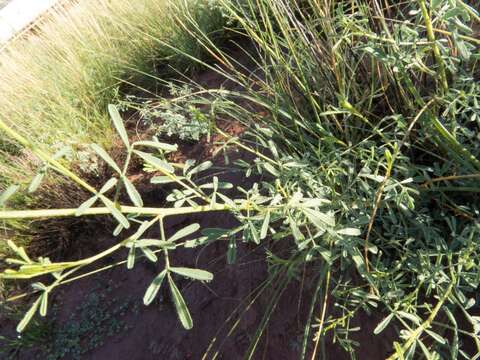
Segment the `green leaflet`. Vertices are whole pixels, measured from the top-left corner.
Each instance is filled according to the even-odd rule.
[[[75,213],[75,216],[81,216],[87,210],[92,206],[93,206],[98,199],[98,196],[95,195],[87,200],[78,207]]]
[[[24,316],[17,326],[16,330],[18,331],[16,332],[22,332],[31,320],[40,305],[41,299],[41,295],[40,297],[36,299],[34,303],[31,305],[30,309],[26,312]]]
[[[153,251],[146,247],[142,247],[140,248],[148,260],[155,263],[158,259],[158,258]]]
[[[117,184],[118,180],[115,178],[111,178],[103,185],[99,192],[99,193],[103,194],[107,192],[111,189]]]
[[[7,244],[21,259],[27,263],[31,263],[31,261],[24,249],[23,247],[18,247],[11,239],[7,240]]]
[[[123,215],[109,199],[102,197],[101,199],[110,211],[113,217],[127,230],[130,226],[128,219]]]
[[[143,152],[136,150],[132,151],[137,155],[139,156],[149,164],[162,171],[168,173],[172,173],[175,171],[174,170],[173,166],[162,160],[148,153]]]
[[[349,236],[357,236],[361,235],[361,231],[359,229],[355,228],[346,228],[342,229],[336,230],[337,234],[338,234]]]
[[[144,296],[143,301],[145,305],[149,305],[154,299],[158,293],[160,289],[166,274],[167,274],[167,270],[165,269],[157,275],[147,289]]]
[[[122,176],[122,180],[124,184],[128,195],[131,200],[134,204],[134,205],[138,207],[142,207],[143,205],[143,201],[140,194],[139,193],[135,187],[126,176]]]
[[[255,244],[260,244],[260,237],[258,232],[254,225],[250,222],[248,224],[251,237]]]
[[[28,188],[28,192],[31,193],[35,192],[39,187],[42,181],[45,176],[45,172],[44,170],[40,170],[35,176],[31,182]]]
[[[115,162],[105,150],[98,145],[96,144],[91,144],[91,148],[113,169],[118,173],[121,174],[121,170]]]
[[[48,293],[46,290],[40,297],[41,301],[40,302],[40,307],[39,314],[43,317],[45,317],[47,313],[48,301]]]
[[[187,306],[180,292],[170,275],[168,275],[168,279],[170,287],[172,298],[180,321],[185,329],[190,330],[193,326],[193,321]]]
[[[191,170],[188,173],[189,176],[202,172],[208,169],[213,166],[213,163],[210,161],[206,161],[202,163],[195,167]]]
[[[127,258],[127,269],[131,270],[134,267],[136,255],[136,249],[135,245],[134,245],[130,247],[129,250]]]
[[[194,223],[194,224],[189,225],[178,231],[166,241],[173,242],[190,235],[194,233],[200,229],[200,225],[198,223]]]
[[[0,207],[4,206],[7,201],[18,191],[19,187],[19,185],[11,185],[4,191],[0,194]]]
[[[155,148],[166,152],[171,152],[179,150],[178,149],[178,147],[175,143],[174,145],[170,144],[153,141],[140,141],[133,143],[133,146],[142,146]]]
[[[394,313],[391,313],[378,324],[374,330],[374,334],[376,335],[382,332],[388,325],[393,318],[394,317]]]
[[[124,126],[123,120],[120,115],[119,111],[115,105],[109,104],[108,106],[108,110],[111,118],[117,131],[117,132],[124,143],[127,149],[130,148],[129,139],[128,140],[128,135]]]
[[[325,229],[326,225],[328,227],[333,227],[335,224],[335,220],[334,216],[330,213],[324,213],[313,209],[307,208],[302,208],[302,211],[313,224],[320,229]]]
[[[179,275],[196,280],[205,281],[209,281],[213,280],[213,274],[207,271],[203,270],[190,268],[180,267],[170,267],[169,270]]]
[[[175,182],[175,179],[170,178],[172,177],[164,176],[156,176],[151,179],[151,183],[154,184],[162,184],[171,183]],[[184,178],[181,177],[178,177],[176,178],[180,180]]]
[[[262,240],[266,238],[270,222],[270,211],[267,211],[267,212],[263,221],[260,233],[260,239],[262,239]]]

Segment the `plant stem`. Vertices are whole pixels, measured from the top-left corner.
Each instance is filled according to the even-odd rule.
[[[133,145],[131,149],[130,147],[127,152],[127,157],[124,164],[121,175],[121,181],[119,181],[116,189],[113,201],[115,205],[116,206],[120,205],[118,203],[119,198],[123,185],[124,180],[123,180],[127,173],[129,164],[130,164],[132,152],[133,147]]]
[[[328,298],[330,282],[330,278],[331,272],[329,268],[326,277],[326,284],[325,288],[324,299],[322,308],[321,313],[319,328],[317,335],[313,352],[311,359],[314,360],[316,356],[317,351],[320,340],[322,337],[323,328],[328,304]]]
[[[188,214],[212,211],[225,211],[232,210],[230,206],[221,204],[217,204],[213,205],[209,205],[173,208],[157,208],[126,206],[120,206],[119,209],[123,214],[134,214],[146,216],[157,216],[161,215],[163,217],[175,215]],[[12,210],[0,211],[0,219],[24,219],[43,218],[64,217],[75,216],[76,208],[67,208],[63,209],[28,210]],[[106,207],[88,208],[82,215],[104,215],[111,214],[111,211]],[[247,210],[250,206],[244,205],[235,210]]]
[[[423,332],[425,330],[429,328],[431,324],[434,320],[441,308],[452,292],[455,281],[451,281],[445,293],[438,302],[427,319],[417,328],[412,332],[408,339],[405,343],[401,348],[401,353],[400,354],[397,352],[388,358],[387,360],[394,360],[399,358],[403,359],[403,355],[414,343]]]
[[[443,92],[446,93],[448,90],[448,82],[447,78],[445,65],[438,46],[436,43],[436,40],[430,16],[427,8],[425,0],[419,0],[420,6],[425,23],[427,34],[427,39],[433,44],[431,44],[435,59],[439,67],[440,77]]]

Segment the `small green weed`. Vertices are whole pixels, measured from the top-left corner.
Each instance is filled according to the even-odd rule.
[[[87,295],[73,310],[67,319],[59,323],[58,316],[60,309],[58,305],[52,306],[52,315],[48,321],[44,319],[37,319],[33,321],[27,330],[16,338],[9,339],[3,338],[5,356],[14,357],[18,352],[33,351],[35,359],[42,359],[54,360],[67,358],[80,359],[88,352],[102,345],[112,336],[123,333],[129,328],[125,321],[125,315],[130,312],[137,313],[140,303],[138,299],[124,298],[120,299],[111,296],[115,285],[110,281],[107,285],[94,287],[92,292]]]
[[[194,90],[187,85],[177,86],[170,82],[168,86],[170,97],[155,102],[151,100],[143,101],[133,96],[127,96],[126,101],[120,101],[118,104],[120,109],[125,109],[132,108],[137,110],[140,116],[140,120],[147,126],[155,131],[157,136],[171,138],[170,140],[179,140],[193,142],[200,140],[202,136],[206,135],[209,137],[215,125],[215,121],[216,117],[215,108],[210,106],[202,98],[202,103],[193,97]]]
[[[106,287],[98,287],[88,294],[74,310],[68,319],[63,323],[55,326],[52,333],[51,340],[43,346],[43,354],[36,357],[39,359],[46,359],[51,360],[62,359],[66,357],[76,359],[81,359],[83,355],[96,348],[103,345],[107,341],[109,337],[120,334],[129,328],[124,319],[126,313],[138,309],[139,302],[130,298],[122,299],[112,297],[113,285],[111,284]]]

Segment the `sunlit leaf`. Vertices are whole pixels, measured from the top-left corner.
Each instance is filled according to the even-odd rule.
[[[48,303],[48,292],[46,291],[40,296],[41,300],[39,314],[43,317],[45,317],[47,313]]]
[[[135,187],[126,176],[122,177],[122,180],[124,184],[128,195],[131,200],[135,206],[140,207],[144,206],[143,205],[143,201],[140,194],[139,193]]]
[[[223,194],[219,193],[217,195],[225,202],[225,206],[226,205],[232,209],[232,210],[237,208],[237,206],[233,200]]]
[[[397,311],[396,314],[402,318],[407,319],[420,326],[421,320],[416,314],[412,314],[404,311]]]
[[[166,152],[170,152],[177,151],[178,147],[175,143],[174,145],[170,144],[153,141],[139,141],[132,144],[135,146],[143,146],[155,148]]]
[[[391,313],[378,324],[374,330],[374,334],[376,335],[382,332],[388,325],[393,318],[394,317],[394,313]]]
[[[43,291],[47,289],[47,288],[43,283],[39,282],[36,282],[31,285],[33,289],[40,291]]]
[[[430,330],[426,329],[425,328],[426,333],[430,335],[434,340],[441,344],[446,344],[446,340],[443,337],[436,333]]]
[[[351,236],[357,236],[361,235],[361,231],[359,229],[355,228],[346,228],[342,229],[336,230],[337,233],[342,235]]]
[[[17,326],[16,331],[18,332],[22,332],[31,320],[32,319],[40,304],[41,299],[41,295],[32,305],[28,311],[27,311],[22,319]]]
[[[133,269],[135,262],[136,253],[136,249],[135,245],[134,245],[130,247],[129,250],[127,258],[127,269]]]
[[[154,278],[154,279],[147,289],[144,296],[143,301],[145,305],[148,305],[154,300],[160,289],[166,274],[167,274],[167,270],[165,269]]]
[[[0,194],[0,207],[4,206],[7,201],[18,191],[19,187],[19,185],[11,185],[4,191]]]
[[[304,199],[304,200],[301,205],[303,206],[301,207],[309,207],[307,208],[318,207],[323,206],[323,205],[331,203],[331,201],[326,199],[318,198],[314,198],[312,199]]]
[[[260,237],[257,230],[254,225],[250,222],[249,224],[249,228],[252,239],[256,244],[260,244]]]
[[[148,153],[143,152],[135,150],[134,149],[134,153],[141,157],[144,160],[149,164],[157,169],[167,173],[172,173],[175,171],[174,170],[173,166],[162,160]]]
[[[127,132],[124,125],[123,120],[116,106],[112,104],[108,104],[108,110],[111,118],[117,131],[117,132],[127,148],[130,148],[130,146]]]
[[[102,198],[102,200],[107,207],[110,211],[113,217],[127,230],[130,226],[128,219],[122,214],[110,200]]]
[[[213,163],[210,161],[206,161],[193,168],[193,169],[188,172],[189,176],[202,172],[208,169],[213,166]]]
[[[280,175],[276,168],[272,165],[269,163],[264,163],[263,165],[266,170],[271,174],[276,177],[278,177]]]
[[[92,205],[93,206],[98,199],[98,197],[97,196],[93,196],[87,200],[78,207],[75,212],[75,216],[80,216],[85,213],[85,211],[89,209]]]
[[[185,237],[186,237],[194,233],[200,229],[200,225],[198,223],[194,223],[190,225],[189,225],[178,231],[172,236],[168,239],[169,242],[173,242]]]
[[[175,305],[178,317],[181,322],[183,327],[188,330],[193,327],[193,321],[187,306],[179,290],[170,275],[168,275],[168,279],[172,296],[173,301]]]
[[[334,216],[330,213],[324,213],[313,209],[307,208],[303,208],[302,210],[307,217],[314,225],[320,229],[324,229],[326,226],[329,227],[333,227],[335,224],[335,220]]]
[[[158,259],[156,255],[153,251],[146,247],[141,247],[140,249],[144,254],[146,258],[150,261],[156,263]]]
[[[217,189],[229,189],[233,188],[233,185],[231,183],[227,182],[218,182],[217,185]],[[200,188],[205,189],[212,189],[214,188],[214,184],[212,183],[208,183],[210,184],[205,184],[200,186]]]
[[[260,233],[260,239],[265,239],[267,235],[268,230],[270,221],[270,211],[267,211],[267,212],[263,221]]]
[[[96,144],[91,144],[92,149],[105,161],[108,165],[118,173],[120,174],[121,172],[120,168],[118,166],[115,162],[105,150],[98,145]]]
[[[107,192],[111,189],[117,184],[118,180],[115,178],[111,178],[103,185],[99,192],[99,193],[103,194]]]
[[[186,277],[197,280],[205,281],[209,281],[213,280],[213,274],[209,272],[204,270],[196,269],[181,267],[170,267],[169,270],[175,273],[184,277]]]
[[[122,224],[119,223],[115,228],[113,232],[114,237],[115,236],[119,235],[124,228]]]
[[[18,247],[12,240],[8,239],[7,241],[7,245],[16,253],[16,255],[23,259],[26,263],[31,263],[31,259],[28,256],[23,247]]]
[[[431,353],[425,345],[420,339],[417,339],[417,343],[418,343],[424,355],[425,355],[426,359],[432,359],[432,355]]]
[[[151,179],[151,183],[154,184],[163,184],[175,182],[175,179],[170,178],[172,177],[164,176],[156,176]],[[183,177],[177,177],[177,179],[183,179]]]
[[[35,192],[39,187],[42,181],[45,176],[45,172],[44,170],[40,170],[35,176],[31,182],[28,188],[28,192],[31,193]]]

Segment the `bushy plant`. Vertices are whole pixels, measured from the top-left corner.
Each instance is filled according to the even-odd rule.
[[[125,101],[119,101],[119,108],[129,109],[132,108],[138,111],[141,122],[150,129],[155,131],[156,135],[162,135],[175,140],[179,139],[185,141],[199,141],[202,136],[210,134],[214,126],[215,114],[213,108],[208,113],[200,108],[200,104],[195,104],[192,94],[192,90],[189,86],[185,85],[181,87],[176,86],[172,83],[169,83],[169,93],[172,99],[162,99],[161,101],[153,102],[151,100],[143,101],[132,96],[127,96]]]

